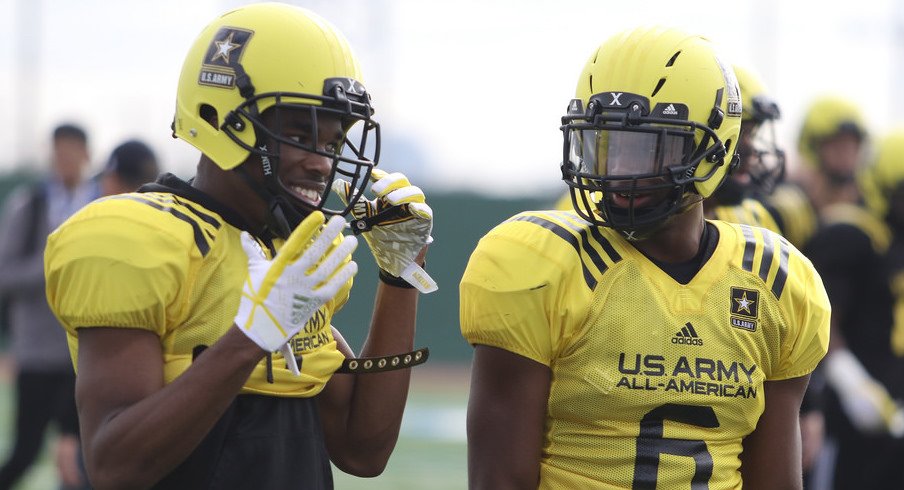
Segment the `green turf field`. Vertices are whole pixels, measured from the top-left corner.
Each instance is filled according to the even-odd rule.
[[[400,439],[387,468],[382,476],[372,479],[355,478],[334,469],[335,486],[337,490],[353,489],[386,490],[424,489],[439,490],[466,488],[465,412],[467,393],[467,371],[460,366],[423,366],[414,370],[412,388],[403,422]],[[57,488],[55,471],[50,450],[46,448],[38,463],[16,489],[21,490],[51,490]],[[0,457],[5,458],[12,442],[11,435],[13,391],[6,377],[0,384]]]
[[[384,474],[374,479],[362,479],[353,477],[334,470],[336,489],[371,489],[375,490],[428,488],[432,490],[463,489],[467,487],[465,423],[467,396],[467,370],[461,367],[424,366],[415,369],[412,379],[412,387],[402,426],[400,439]]]

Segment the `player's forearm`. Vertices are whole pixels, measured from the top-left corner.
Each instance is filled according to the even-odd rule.
[[[467,414],[468,466],[469,488],[477,490],[504,488],[537,488],[539,482],[546,417],[552,371],[546,366],[503,349],[478,344],[475,349]]]
[[[169,473],[190,455],[216,423],[233,400],[264,353],[236,329],[232,329],[196,359],[184,374],[152,395],[108,417],[90,439],[86,440],[86,458],[92,482],[96,488],[144,488],[152,485]]]
[[[763,388],[766,405],[755,430],[742,440],[743,449],[740,455],[743,484],[745,489],[763,489],[798,490],[802,488],[802,455],[799,416],[800,405],[809,380],[809,375],[778,381],[766,381]]]
[[[349,439],[346,447],[361,454],[380,460],[382,465],[387,461],[397,440],[408,393],[410,378],[410,368],[375,374],[356,375],[349,411],[346,433]],[[399,288],[381,284],[377,292],[371,328],[361,352],[361,357],[374,357],[408,352],[414,349],[415,318],[418,293],[413,289]]]

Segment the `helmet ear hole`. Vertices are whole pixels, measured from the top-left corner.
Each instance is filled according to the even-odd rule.
[[[216,108],[211,105],[207,104],[202,104],[199,109],[199,116],[205,121],[213,127],[219,130],[218,118],[218,114]]]

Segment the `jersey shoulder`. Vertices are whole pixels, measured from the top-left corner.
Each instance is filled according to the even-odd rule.
[[[164,307],[192,283],[191,278],[211,251],[218,232],[225,227],[218,217],[200,206],[173,195],[132,193],[114,196],[94,201],[74,215],[50,235],[45,253],[45,272],[48,301],[54,311],[67,328],[90,326],[123,326],[159,329],[164,325]]]
[[[867,237],[874,251],[878,254],[884,254],[891,245],[892,233],[887,224],[882,220],[863,206],[849,203],[839,203],[828,206],[823,212],[823,220],[826,228],[835,227],[847,227],[855,229]]]
[[[735,223],[762,227],[781,234],[781,229],[772,214],[763,203],[756,199],[750,198],[746,198],[740,204],[733,206],[717,206],[714,210],[715,217],[720,220]]]
[[[771,195],[766,198],[766,205],[775,218],[784,236],[798,248],[803,248],[813,236],[819,226],[819,218],[813,204],[802,188],[792,183],[786,183],[778,186]]]
[[[482,256],[498,258],[504,257],[504,261],[523,270],[525,276],[551,274],[570,279],[592,291],[609,268],[620,261],[625,254],[618,239],[613,237],[610,230],[598,227],[584,220],[573,211],[548,210],[522,212],[508,219],[496,227],[481,239],[471,261],[478,265]],[[547,270],[541,262],[555,266]]]
[[[723,237],[731,243],[726,249],[733,255],[731,262],[734,268],[749,276],[755,276],[755,282],[761,283],[764,293],[759,294],[758,301],[774,304],[780,313],[781,320],[777,326],[782,340],[779,362],[772,371],[772,379],[785,379],[809,373],[826,353],[828,345],[831,306],[821,278],[810,260],[793,245],[780,235],[767,229],[724,222],[717,222]]]
[[[729,262],[749,274],[757,276],[777,300],[781,300],[790,286],[795,287],[801,282],[811,281],[816,272],[810,260],[796,247],[780,234],[765,228],[742,224],[719,221],[713,221],[720,229],[720,240],[726,240],[728,246],[719,248],[732,255]]]
[[[570,337],[585,319],[595,288],[610,266],[621,260],[621,255],[602,231],[577,217],[573,211],[530,211],[516,215],[497,226],[481,239],[470,258],[460,285],[460,317],[462,334],[470,343],[489,345],[510,351],[546,365],[550,364],[566,338]]]

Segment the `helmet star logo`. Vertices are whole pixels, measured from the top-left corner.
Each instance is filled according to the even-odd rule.
[[[748,314],[752,314],[751,310],[751,306],[755,303],[755,301],[747,298],[747,294],[745,291],[740,298],[734,298],[738,305],[738,312],[742,311],[746,311]]]
[[[218,49],[210,61],[212,62],[217,60],[218,58],[223,60],[226,64],[230,64],[230,53],[241,46],[240,44],[236,44],[232,42],[234,33],[230,32],[227,38],[223,41],[214,41]]]

